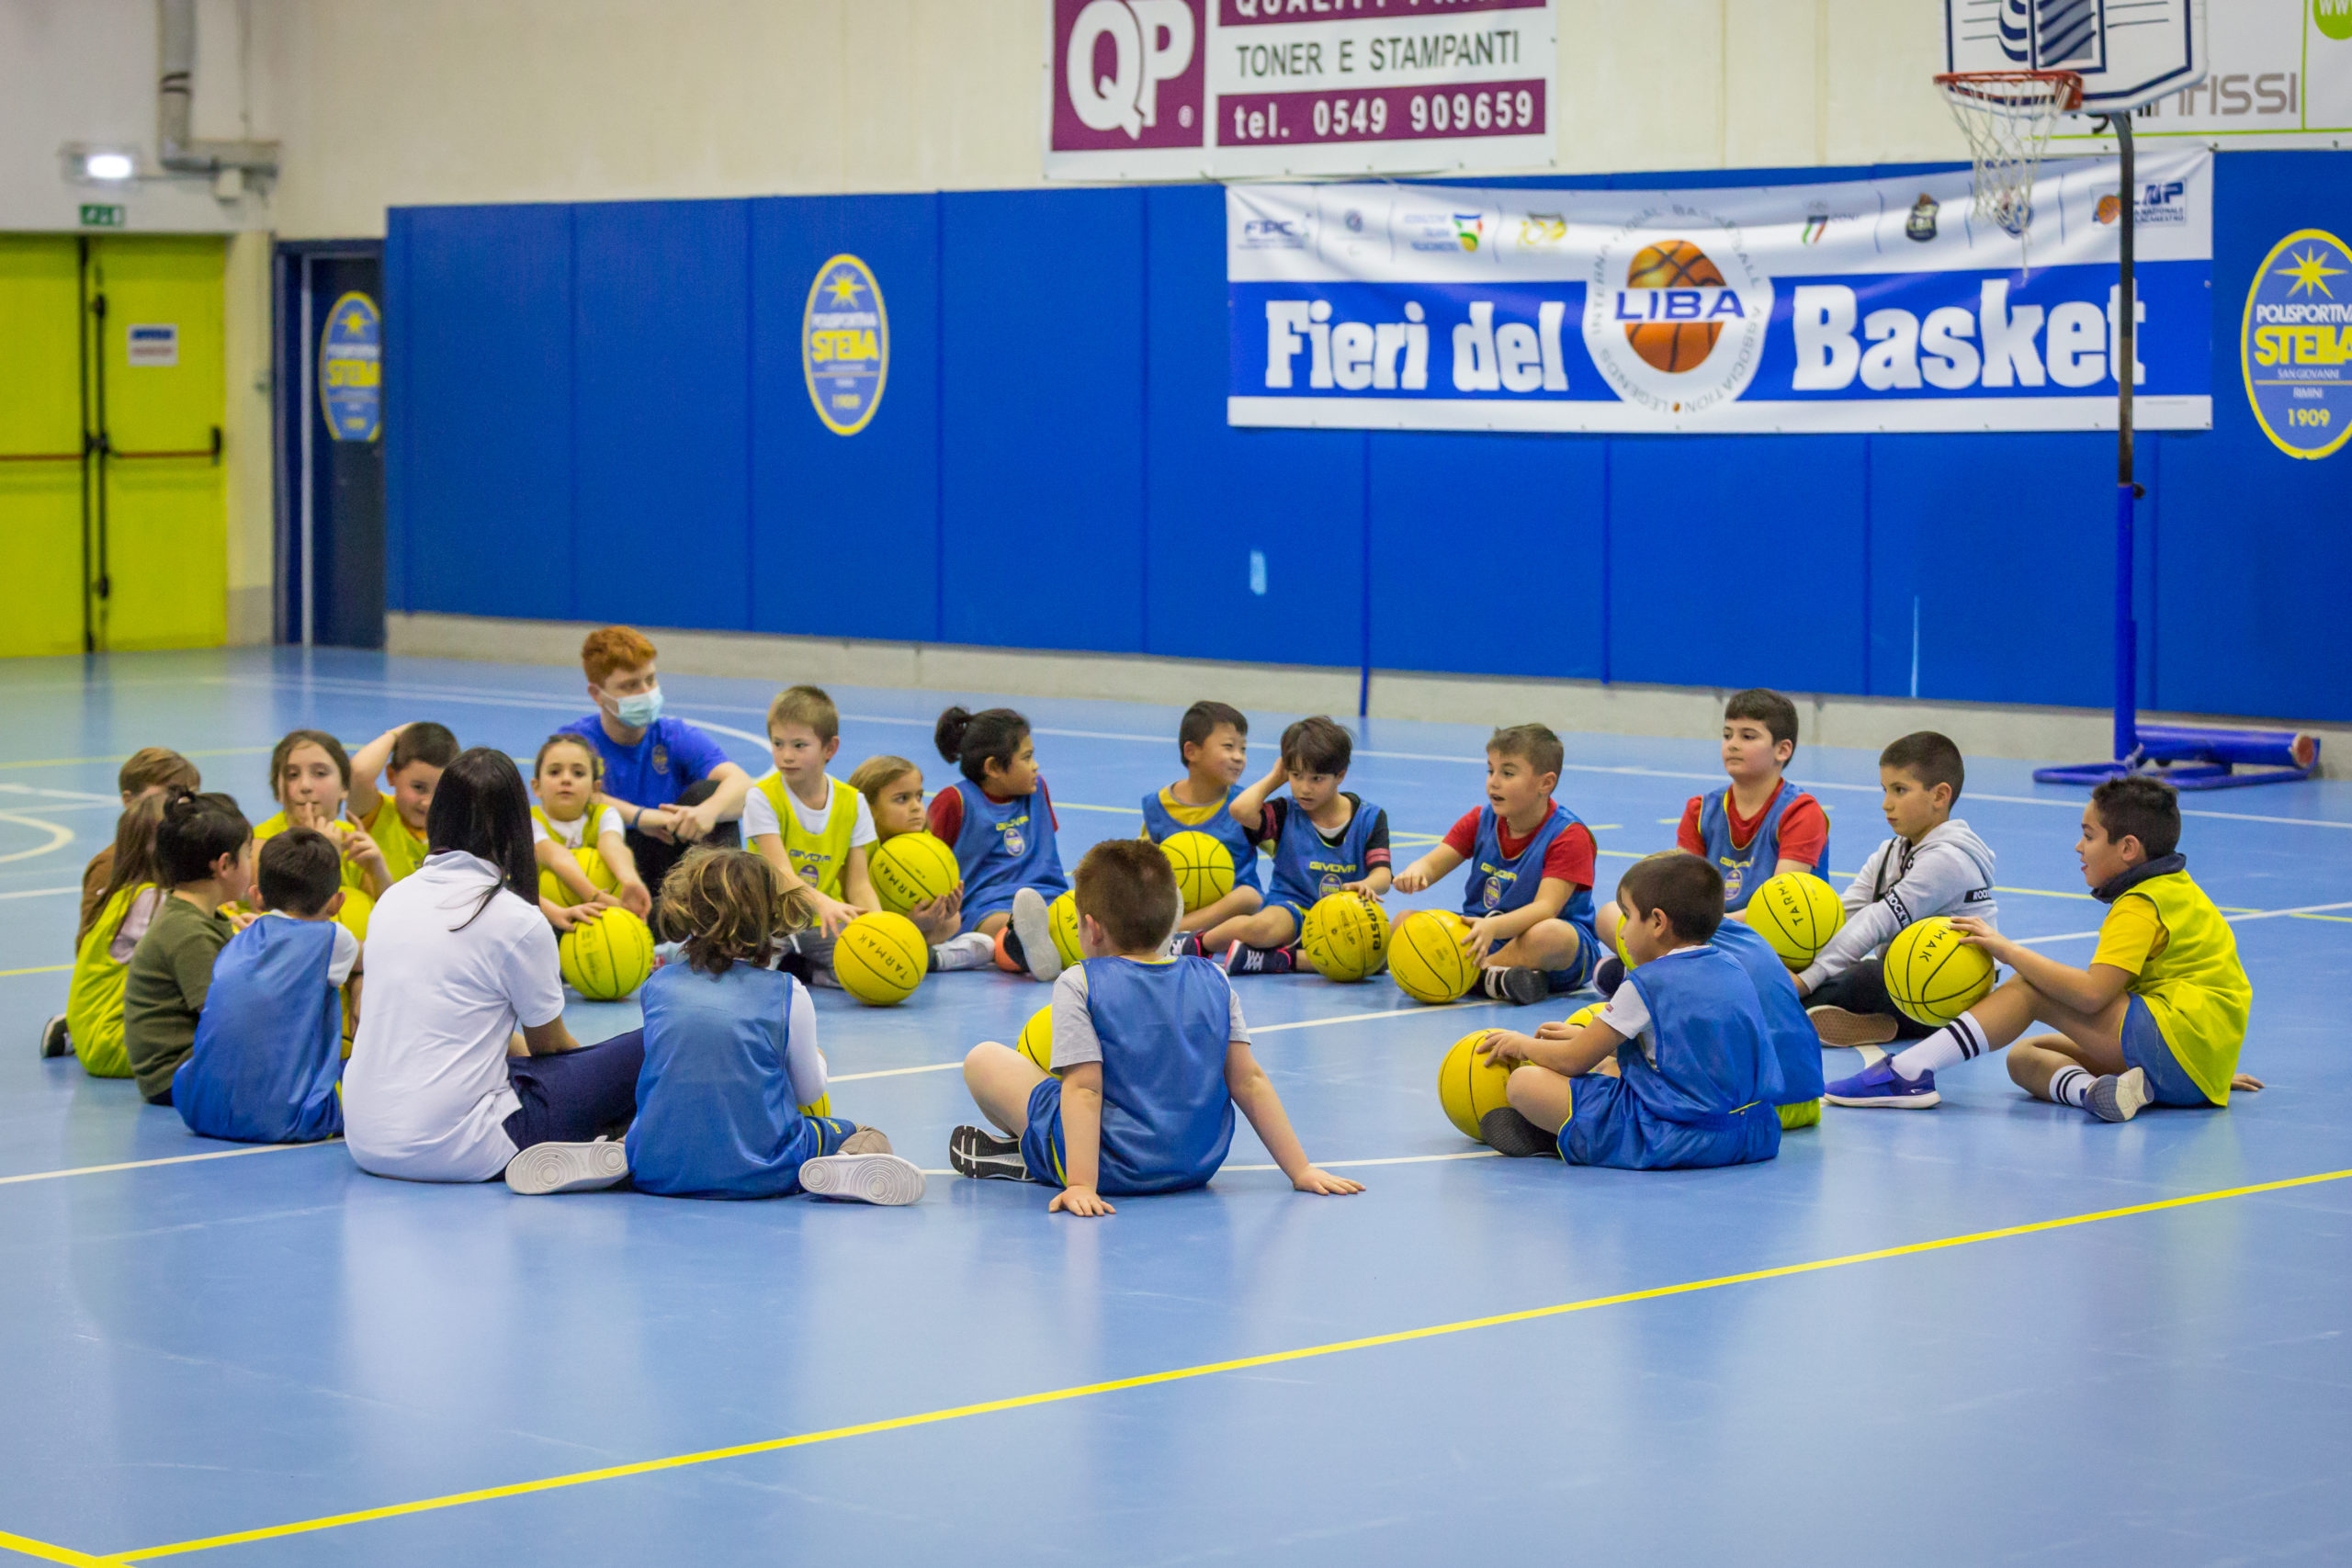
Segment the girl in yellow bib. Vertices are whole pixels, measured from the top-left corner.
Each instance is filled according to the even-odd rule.
[[[364,943],[375,901],[390,886],[391,873],[377,840],[345,818],[351,777],[351,761],[337,738],[314,728],[288,731],[273,750],[270,767],[271,790],[280,810],[254,828],[254,847],[293,826],[313,827],[335,843],[343,859],[341,882],[347,894],[335,919]]]
[[[1938,1103],[1933,1071],[2011,1045],[2037,1018],[2060,1031],[2015,1043],[2007,1063],[2012,1080],[2037,1099],[2078,1107],[2105,1122],[2127,1122],[2145,1106],[2223,1107],[2233,1091],[2259,1091],[2262,1081],[2235,1070],[2247,1026],[2252,992],[2226,919],[2185,870],[2177,791],[2162,780],[2126,774],[2099,784],[2083,815],[2077,854],[2094,897],[2110,906],[2087,969],[2073,968],[1999,935],[1979,919],[1955,919],[1953,926],[2014,975],[1960,1019],[1888,1060],[1827,1088],[1831,1104],[1915,1109]]]
[[[531,784],[538,803],[532,807],[534,855],[540,868],[539,891],[541,911],[560,934],[570,931],[574,921],[617,904],[642,919],[650,918],[651,899],[627,844],[620,811],[598,795],[602,759],[581,736],[567,733],[551,736],[539,747]]]
[[[130,955],[165,895],[158,884],[153,848],[165,797],[160,793],[137,799],[122,812],[116,831],[108,877],[99,897],[97,911],[79,942],[70,983],[66,1016],[71,1047],[88,1075],[104,1077],[129,1077],[132,1073],[123,1041],[123,1003],[126,968]]]

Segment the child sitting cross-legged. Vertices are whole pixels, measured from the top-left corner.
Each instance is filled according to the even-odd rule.
[[[808,989],[773,966],[782,953],[778,938],[807,923],[807,912],[764,858],[746,850],[695,849],[665,876],[661,901],[666,926],[683,936],[680,958],[658,969],[642,988],[644,1061],[636,1088],[637,1113],[626,1137],[629,1172],[638,1190],[661,1196],[741,1199],[810,1194],[885,1205],[913,1204],[925,1190],[922,1170],[896,1155],[881,1132],[828,1115],[826,1066],[817,1045],[817,1018]]]
[[[1722,876],[1702,857],[1678,852],[1649,856],[1628,868],[1617,889],[1623,940],[1634,964],[1598,1017],[1581,1027],[1546,1022],[1532,1036],[1497,1030],[1478,1048],[1493,1062],[1514,1068],[1507,1084],[1509,1105],[1486,1113],[1479,1126],[1484,1141],[1510,1156],[1556,1154],[1570,1163],[1641,1169],[1718,1167],[1771,1159],[1779,1152],[1784,1081],[1758,991],[1738,956],[1709,942],[1724,918]]]
[[[174,1074],[190,1053],[211,983],[214,960],[244,920],[226,908],[249,894],[252,880],[254,830],[231,796],[175,790],[167,795],[156,830],[156,879],[166,894],[125,967],[122,1007],[124,1050],[141,1096],[151,1104],[170,1105]]]
[[[2001,936],[1982,919],[1954,919],[1965,940],[2016,973],[1969,1011],[1902,1052],[1827,1087],[1826,1100],[1846,1107],[1927,1109],[1940,1103],[1935,1073],[2009,1045],[2037,1019],[2060,1031],[2016,1043],[2007,1061],[2011,1079],[2036,1099],[2075,1107],[2108,1123],[2128,1121],[2145,1106],[2225,1107],[2233,1091],[2259,1091],[2261,1080],[2234,1071],[2249,1019],[2251,989],[2228,922],[2187,871],[2178,845],[2180,816],[2175,786],[2154,778],[2125,775],[2098,784],[2083,814],[2077,853],[2093,897],[2109,906],[2087,969],[2077,969]]]
[[[895,755],[876,755],[861,761],[848,775],[848,782],[867,802],[878,845],[904,834],[928,831],[924,795],[924,775],[916,762]],[[963,890],[960,885],[941,896],[917,903],[905,911],[932,945],[931,966],[933,970],[983,968],[993,964],[993,938],[950,946],[962,929]]]
[[[334,917],[345,898],[340,851],[323,833],[293,827],[266,840],[256,856],[255,903],[265,912],[232,939],[218,955],[190,1055],[174,1075],[171,1100],[191,1131],[200,1136],[258,1143],[307,1143],[335,1136],[343,1130],[338,1094],[344,1032],[342,987],[356,977],[362,945]]]
[[[1257,911],[1262,903],[1255,844],[1228,807],[1241,793],[1238,782],[1247,765],[1248,719],[1238,710],[1219,701],[1194,702],[1180,719],[1179,755],[1187,770],[1185,776],[1142,798],[1143,838],[1159,843],[1185,831],[1204,832],[1224,845],[1234,862],[1234,884],[1224,896],[1182,917],[1178,931],[1185,934],[1206,932]]]
[[[1105,1195],[1159,1193],[1204,1186],[1229,1151],[1237,1104],[1295,1190],[1322,1194],[1358,1193],[1362,1186],[1310,1165],[1270,1081],[1257,1062],[1228,977],[1205,958],[1163,956],[1182,906],[1165,854],[1141,839],[1098,842],[1080,862],[1075,882],[1083,962],[1062,972],[1053,994],[1052,1075],[1002,1043],[981,1043],[965,1059],[965,1079],[981,1111],[1004,1135],[969,1125],[955,1129],[949,1149],[952,1167],[967,1177],[1044,1182],[1059,1188],[1048,1209],[1090,1217],[1113,1213]]]

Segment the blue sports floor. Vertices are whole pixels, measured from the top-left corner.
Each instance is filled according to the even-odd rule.
[[[1260,1050],[1314,1158],[1367,1181],[1360,1199],[1295,1196],[1246,1130],[1208,1190],[1122,1202],[1112,1220],[1047,1217],[1046,1189],[934,1178],[920,1207],[672,1201],[624,1193],[519,1201],[503,1187],[413,1187],[358,1175],[339,1145],[258,1152],[192,1139],[175,1114],[34,1051],[38,1023],[62,1006],[79,868],[111,830],[116,761],[139,744],[174,745],[254,808],[276,736],[309,725],[359,741],[413,716],[522,753],[585,705],[576,672],[281,650],[0,664],[0,1561],[252,1564],[985,1562],[2196,1563],[2352,1560],[2352,1089],[2341,1002],[2352,941],[2352,785],[2317,783],[2194,798],[2184,845],[2196,874],[2232,910],[2257,1000],[2243,1066],[2272,1085],[2222,1114],[2153,1111],[2120,1128],[2023,1099],[1996,1062],[1952,1071],[1934,1113],[1838,1111],[1760,1168],[1637,1175],[1484,1157],[1439,1112],[1434,1066],[1457,1034],[1535,1010],[1414,1008],[1385,979],[1346,988],[1310,976],[1240,982]],[[895,1011],[819,995],[838,1112],[875,1124],[935,1172],[968,1104],[954,1065],[976,1039],[1008,1038],[1045,992],[1007,976],[937,976]],[[2080,795],[2030,785],[2026,763],[1975,762],[1962,812],[2000,853],[2005,929],[2082,962],[2098,919],[2071,853]],[[1136,829],[1137,796],[1175,776],[1174,709],[1032,701],[1039,760],[1062,807],[1062,856]],[[1667,843],[1686,795],[1719,779],[1713,742],[1571,736],[1561,796],[1598,829],[1604,871]],[[1482,731],[1374,720],[1350,785],[1390,810],[1403,861],[1480,797]],[[1840,873],[1881,838],[1872,755],[1801,748],[1793,772],[1829,805]],[[847,716],[838,772],[877,750],[922,761],[944,694],[836,690]],[[756,773],[768,684],[673,676],[670,710],[707,724]],[[569,1021],[584,1040],[630,1025],[634,1008],[578,1006]],[[1292,715],[1254,714],[1261,750]]]

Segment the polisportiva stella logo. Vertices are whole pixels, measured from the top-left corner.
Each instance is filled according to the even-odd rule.
[[[2352,258],[2344,240],[2326,231],[2306,228],[2285,236],[2267,255],[2249,289],[2241,331],[2242,369],[2251,407],[2264,432],[2278,449],[2293,458],[2319,459],[2336,452],[2352,433]]]
[[[889,346],[887,315],[878,285],[870,268],[856,255],[842,254],[830,258],[819,269],[805,307],[801,340],[805,378],[817,416],[832,433],[848,437],[865,429],[876,414],[887,379]]]

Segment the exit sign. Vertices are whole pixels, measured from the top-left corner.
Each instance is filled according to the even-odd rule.
[[[122,228],[126,226],[126,208],[117,204],[82,204],[79,210],[81,227]]]

